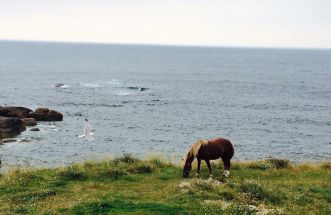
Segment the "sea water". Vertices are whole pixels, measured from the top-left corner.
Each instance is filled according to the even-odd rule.
[[[155,155],[178,162],[195,140],[222,137],[230,139],[235,147],[234,159],[241,160],[263,159],[269,157],[286,158],[292,161],[318,161],[331,159],[331,50],[310,50],[235,48],[156,46],[134,45],[49,43],[1,41],[0,46],[0,106],[23,106],[33,109],[40,107],[47,107],[61,112],[64,116],[63,122],[56,122],[55,126],[46,122],[39,122],[40,132],[25,131],[17,137],[17,141],[0,145],[0,157],[3,167],[15,166],[54,167],[84,160],[96,160],[108,157],[116,157],[128,152],[139,157]],[[89,142],[77,137],[83,133],[85,117],[89,120],[94,134],[95,142]]]

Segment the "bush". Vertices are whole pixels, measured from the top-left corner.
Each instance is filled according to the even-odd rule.
[[[267,159],[266,161],[271,164],[277,169],[283,169],[288,167],[289,162],[290,161],[286,159],[282,159],[270,158],[271,159]]]
[[[136,157],[135,159],[131,154],[123,154],[123,156],[118,158],[114,159],[114,163],[119,163],[119,162],[131,164],[135,163],[139,161]]]
[[[155,169],[155,168],[152,164],[144,162],[139,162],[141,163],[137,163],[133,165],[131,165],[128,167],[127,168],[128,171],[132,173],[136,173],[140,174],[145,173],[152,173]]]
[[[86,179],[86,176],[83,171],[81,171],[78,167],[72,166],[70,167],[69,167],[59,174],[63,177],[68,180],[82,180]]]
[[[325,170],[331,170],[331,162],[326,162],[321,164],[321,168]]]
[[[154,166],[151,164],[145,163],[143,163],[141,164],[136,167],[136,172],[139,173],[152,173],[154,170]]]
[[[114,179],[116,179],[120,178],[120,177],[128,174],[126,170],[125,169],[121,169],[115,168],[114,169],[110,169],[110,170],[106,172],[106,176],[108,176]]]

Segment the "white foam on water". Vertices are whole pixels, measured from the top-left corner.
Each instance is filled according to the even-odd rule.
[[[116,91],[112,92],[113,95],[126,96],[135,94],[133,92],[125,91]]]
[[[121,85],[122,84],[119,80],[115,79],[110,79],[109,82],[110,84],[115,85]]]
[[[97,83],[79,83],[80,86],[92,88],[97,88],[101,86]]]

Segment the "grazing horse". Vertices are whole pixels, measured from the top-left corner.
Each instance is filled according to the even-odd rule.
[[[198,163],[197,170],[197,174],[200,175],[200,170],[201,160],[205,161],[208,167],[211,176],[212,172],[211,169],[210,160],[214,160],[220,158],[222,159],[224,166],[224,170],[223,174],[225,177],[229,177],[230,161],[234,153],[234,149],[232,144],[229,140],[222,138],[217,138],[210,140],[199,140],[190,147],[189,151],[186,156],[183,160],[184,162],[183,173],[183,177],[188,177],[189,173],[192,168],[192,163],[196,156]]]

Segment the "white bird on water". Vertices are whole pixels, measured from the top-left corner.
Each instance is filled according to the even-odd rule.
[[[79,138],[85,137],[84,138],[89,141],[94,141],[93,133],[91,132],[91,128],[90,124],[89,124],[87,119],[85,119],[84,126],[84,134],[79,136]]]

